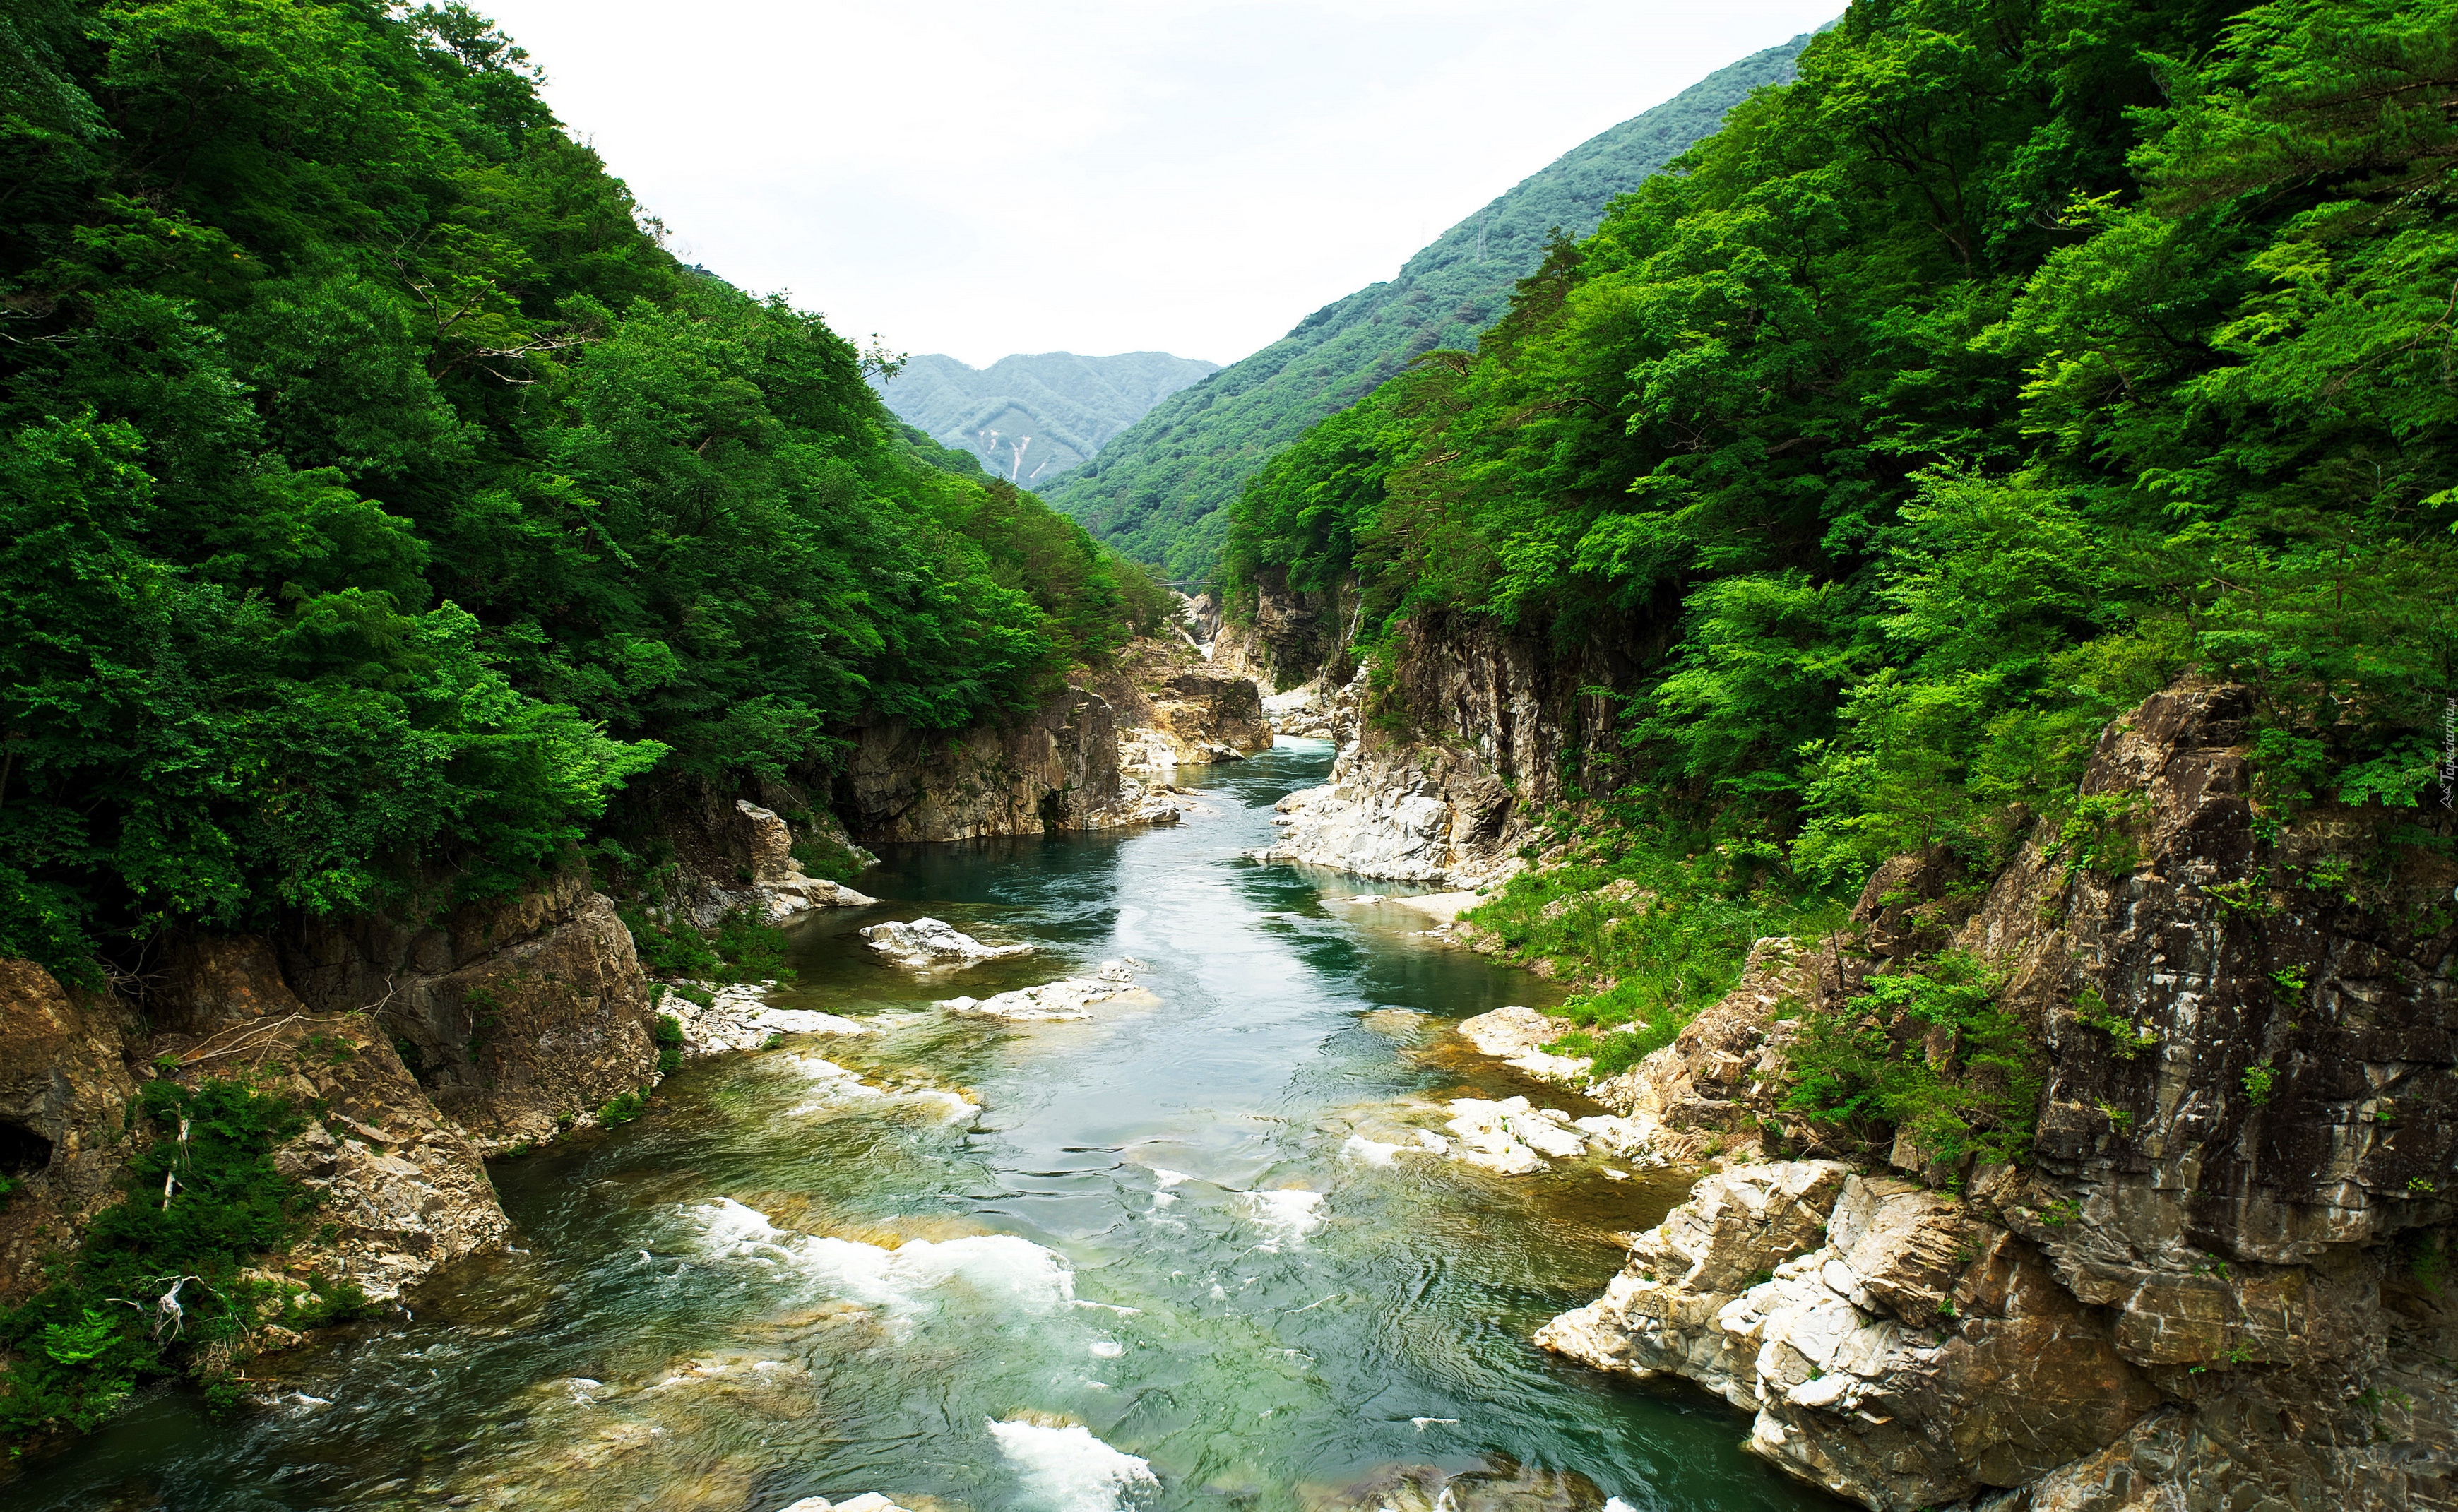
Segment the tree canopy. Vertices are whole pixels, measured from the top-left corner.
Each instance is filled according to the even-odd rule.
[[[1654,811],[1711,815],[1732,841],[1840,879],[1909,843],[1996,849],[2071,786],[2098,729],[2146,691],[2193,668],[2256,684],[2263,711],[2257,747],[2268,796],[2412,804],[2434,772],[2443,700],[2457,691],[2458,513],[2458,6],[2365,0],[2127,6],[2097,0],[1862,0],[1801,54],[1797,81],[1737,107],[1720,132],[1617,204],[1592,238],[1557,243],[1474,351],[1435,351],[1265,466],[1237,501],[1221,571],[1236,599],[1275,572],[1300,590],[1356,580],[1368,638],[1410,617],[1458,616],[1549,638],[1568,655],[1601,639],[1646,653],[1625,694],[1623,796]]]
[[[510,887],[594,822],[618,785],[656,773],[728,782],[825,757],[849,723],[884,717],[947,730],[1033,704],[1159,608],[1149,579],[1032,498],[989,481],[883,411],[862,355],[812,316],[679,266],[623,185],[544,108],[528,56],[461,5],[406,10],[356,0],[25,0],[0,23],[0,947],[59,966],[177,920],[235,928],[283,913],[363,908],[441,870],[469,892]]]

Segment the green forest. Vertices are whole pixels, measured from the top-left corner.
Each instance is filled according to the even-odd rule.
[[[2437,804],[2443,716],[2458,673],[2458,4],[2354,0],[2126,5],[2098,0],[1863,0],[1801,54],[1796,82],[1758,93],[1713,136],[1614,206],[1593,237],[1558,240],[1473,351],[1435,349],[1269,463],[1237,499],[1219,572],[1235,611],[1265,585],[1350,595],[1389,724],[1407,720],[1390,675],[1402,634],[1464,625],[1539,639],[1567,666],[1628,657],[1605,759],[1573,776],[1573,795],[1740,886],[1756,876],[1851,887],[1885,855],[1941,844],[1989,865],[2070,797],[2098,732],[2140,697],[2188,671],[2250,683],[2260,695],[2254,752],[2263,803]],[[2066,814],[2079,835],[2114,816]]]
[[[681,266],[623,186],[547,112],[527,56],[460,5],[406,10],[363,0],[15,0],[0,16],[0,951],[80,974],[173,922],[223,929],[377,905],[439,874],[469,897],[514,887],[625,802],[677,784],[823,770],[852,723],[879,718],[947,730],[1032,705],[1164,606],[1150,579],[1073,525],[888,417],[865,381],[893,360],[858,351],[812,316]]]
[[[1228,522],[1227,508],[1250,475],[1321,419],[1357,403],[1425,352],[1471,342],[1507,309],[1514,282],[1542,264],[1552,231],[1584,232],[1596,224],[1607,205],[1716,130],[1728,110],[1759,88],[1787,79],[1806,36],[1729,64],[1676,96],[1583,143],[1448,230],[1409,259],[1396,278],[1357,291],[1306,316],[1282,339],[1166,399],[1103,446],[1095,459],[1048,486],[1050,501],[1136,559],[1162,564],[1174,579],[1199,579],[1213,570]]]

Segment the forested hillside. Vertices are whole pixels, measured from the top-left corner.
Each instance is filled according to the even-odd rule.
[[[1150,583],[1029,496],[981,480],[893,422],[864,382],[864,359],[814,317],[679,268],[620,183],[543,108],[526,57],[467,10],[289,0],[15,0],[0,22],[0,952],[79,972],[174,922],[219,929],[375,905],[418,877],[455,876],[462,896],[509,888],[600,820],[613,796],[823,763],[850,721],[887,717],[945,730],[1031,704],[1159,602]]]
[[[1164,402],[1050,490],[1051,502],[1137,560],[1163,563],[1173,576],[1199,577],[1211,571],[1226,522],[1225,507],[1255,468],[1322,418],[1355,403],[1426,351],[1467,343],[1504,311],[1515,281],[1539,267],[1555,228],[1576,237],[1594,228],[1609,204],[1715,130],[1728,110],[1759,87],[1787,79],[1804,36],[1725,67],[1671,99],[1581,144],[1450,229],[1409,259],[1393,280],[1367,286],[1307,316],[1282,339]]]
[[[1059,352],[1004,357],[984,370],[939,354],[908,358],[892,374],[875,373],[871,380],[891,411],[945,447],[969,451],[992,474],[1026,487],[1045,487],[1096,454],[1108,441],[1168,396],[1218,370],[1218,363],[1157,352],[1135,352],[1093,358]]]
[[[1234,610],[1260,586],[1362,593],[1360,639],[1386,662],[1403,626],[1479,625],[1543,638],[1566,660],[1601,646],[1623,659],[1618,719],[1583,797],[1741,890],[1768,878],[1855,883],[1884,855],[1939,843],[1989,865],[2062,802],[2106,721],[2186,671],[2251,684],[2260,803],[2436,804],[2446,709],[2458,688],[2458,4],[2362,0],[2010,7],[1959,0],[1864,0],[1801,54],[1798,82],[1737,108],[1721,132],[1618,205],[1592,238],[1556,247],[1473,351],[1435,351],[1280,456],[1239,496],[1223,566]],[[2121,814],[2068,814],[2074,845],[2118,844]]]

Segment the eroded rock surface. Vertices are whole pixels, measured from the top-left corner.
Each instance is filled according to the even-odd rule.
[[[805,1034],[858,1036],[876,1034],[876,1027],[862,1021],[819,1011],[781,1008],[768,1005],[765,985],[690,983],[681,985],[708,995],[712,1001],[704,1006],[677,990],[663,995],[657,1008],[675,1017],[684,1035],[683,1054],[693,1057],[760,1048],[778,1035]]]
[[[18,1185],[0,1211],[0,1301],[12,1300],[40,1287],[42,1254],[72,1242],[89,1219],[118,1196],[117,1178],[127,1154],[119,1132],[138,1088],[129,1065],[131,1043],[142,1029],[115,1004],[96,995],[71,994],[49,973],[29,962],[0,959],[0,1043],[8,1052],[0,1064],[0,1172]]]
[[[943,921],[927,917],[908,922],[889,922],[864,927],[856,931],[877,953],[897,965],[915,971],[959,968],[988,961],[1030,954],[1033,947],[1029,944],[989,945],[960,931]]]
[[[1103,963],[1094,973],[994,995],[988,999],[958,997],[941,1002],[940,1006],[959,1016],[997,1019],[1013,1022],[1075,1020],[1091,1017],[1090,1008],[1101,1004],[1156,1005],[1160,999],[1133,980],[1144,963],[1131,959]]]
[[[1108,699],[1086,688],[1070,687],[1033,714],[1003,725],[979,726],[956,733],[919,731],[895,721],[863,726],[835,784],[833,806],[854,838],[867,841],[936,840],[1106,828],[1137,823],[1176,821],[1180,806],[1120,772],[1119,720]]]
[[[1781,1104],[1783,1064],[1799,1010],[1839,1011],[1874,974],[1951,945],[2005,973],[1999,1000],[2036,1030],[2047,1086],[2031,1166],[1976,1168],[1896,1140],[1891,1172],[1861,1170],[1834,1189],[1822,1240],[1760,1238],[1726,1171],[1702,1181],[1692,1205],[1640,1242],[1604,1297],[1548,1325],[1540,1341],[1604,1369],[1687,1376],[1756,1413],[1751,1450],[1864,1504],[2102,1512],[2449,1507],[2458,1419],[2458,1321],[2438,1290],[2458,1131],[2457,1036],[2442,903],[2458,869],[2425,851],[2387,852],[2357,814],[2324,809],[2262,833],[2250,799],[2243,749],[2251,705],[2243,690],[2188,683],[2154,697],[2105,733],[2081,786],[2096,834],[2043,826],[2004,873],[1979,886],[1944,854],[1900,857],[1869,880],[1848,939],[1760,942],[1741,985],[1662,1051],[1590,1091],[1632,1114],[1660,1150],[1812,1146],[1824,1135]],[[1741,1259],[1676,1270],[1702,1246],[1760,1264],[1736,1283]]]

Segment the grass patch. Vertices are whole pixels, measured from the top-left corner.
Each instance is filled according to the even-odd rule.
[[[1513,960],[1552,962],[1557,974],[1574,980],[1610,980],[1611,985],[1571,998],[1558,1011],[1578,1026],[1547,1047],[1555,1053],[1591,1057],[1599,1078],[1625,1069],[1673,1040],[1698,1013],[1732,990],[1757,940],[1770,936],[1813,937],[1846,923],[1845,903],[1812,885],[1739,868],[1711,844],[1693,855],[1661,849],[1628,851],[1614,860],[1584,860],[1512,879],[1495,898],[1465,916],[1470,923],[1500,938]]]

